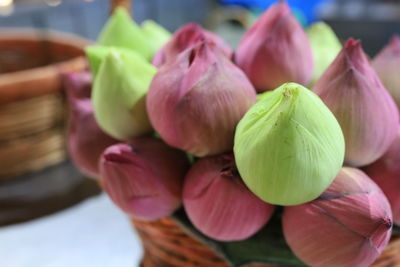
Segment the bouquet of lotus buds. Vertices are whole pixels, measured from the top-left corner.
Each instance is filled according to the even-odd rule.
[[[363,51],[360,41],[349,39],[342,45],[328,25],[319,22],[304,31],[283,0],[268,9],[245,34],[235,52],[219,37],[195,24],[184,25],[172,35],[155,22],[147,21],[139,28],[124,9],[117,9],[104,27],[96,45],[86,48],[94,85],[89,74],[71,74],[66,77],[70,104],[69,151],[77,166],[88,175],[97,179],[116,205],[134,219],[149,221],[171,216],[186,229],[216,248],[220,248],[226,259],[236,266],[254,261],[295,266],[347,267],[368,266],[374,262],[389,242],[394,224],[400,224],[400,135],[398,106],[400,102],[400,40],[397,36],[371,62]]]

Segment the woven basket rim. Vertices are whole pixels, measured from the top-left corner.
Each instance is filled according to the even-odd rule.
[[[68,44],[72,46],[83,47],[89,45],[94,44],[94,41],[87,39],[76,34],[54,30],[48,29],[41,29],[18,27],[2,28],[0,35],[0,41],[4,40],[15,39],[30,41],[37,41],[42,40],[56,42],[61,42],[64,44]]]
[[[57,44],[61,44],[70,46],[78,48],[83,50],[86,46],[95,44],[94,42],[88,39],[86,39],[75,34],[63,32],[52,30],[43,30],[31,28],[2,28],[2,32],[0,34],[0,41],[11,40],[17,40],[37,42],[42,41],[48,41]],[[70,62],[82,60],[84,56],[80,55],[81,56],[75,56],[61,62],[50,64],[52,65],[41,66],[35,67],[27,70],[23,70],[5,73],[0,75],[0,87],[9,83],[14,83],[16,79],[17,81],[28,79],[29,81],[30,77],[28,74],[34,71],[39,73],[50,68],[64,64]]]
[[[155,221],[142,221],[132,218],[130,220],[135,230],[139,235],[143,246],[145,254],[142,267],[153,267],[166,266],[175,267],[179,266],[192,267],[206,266],[221,267],[227,267],[231,266],[222,256],[210,246],[206,244],[201,240],[197,238],[187,231],[178,223],[170,217],[166,217]],[[400,244],[400,237],[396,237],[392,236],[392,238],[387,246],[379,257],[370,267],[390,267],[399,266],[400,258],[399,252]],[[255,262],[244,266],[262,267],[273,266],[285,266],[283,265],[268,264]]]
[[[34,67],[28,69],[0,74],[0,103],[8,102],[32,97],[53,92],[53,87],[56,88],[61,83],[59,75],[64,72],[68,72],[77,69],[82,69],[88,65],[83,51],[86,46],[93,44],[94,42],[74,34],[61,32],[52,30],[40,30],[28,28],[4,28],[0,34],[0,42],[5,41],[14,41],[41,42],[45,41],[58,45],[68,46],[82,51],[80,55],[72,56],[64,60],[47,65]],[[48,83],[43,85],[43,89],[36,92],[31,92],[28,85],[33,82],[43,84],[43,81],[48,81]],[[21,88],[27,88],[22,92],[13,92],[12,88],[18,85]]]

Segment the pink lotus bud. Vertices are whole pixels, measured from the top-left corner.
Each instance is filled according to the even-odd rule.
[[[74,98],[79,99],[83,99],[90,98],[91,94],[92,84],[92,77],[89,71],[85,72],[80,72],[70,73],[63,75],[63,81],[65,89],[65,91],[69,99]]]
[[[368,266],[375,261],[386,246],[390,238],[392,229],[392,215],[388,201],[378,186],[366,175],[358,169],[345,167],[339,173],[329,188],[316,200],[300,205],[285,208],[282,220],[285,239],[292,250],[298,257],[308,265],[315,267],[343,267]]]
[[[194,46],[201,42],[205,41],[211,46],[229,58],[233,57],[232,56],[233,52],[230,46],[222,39],[218,36],[213,33],[203,29],[201,26],[195,23],[189,23],[176,31],[173,36],[171,40],[160,49],[156,54],[153,59],[153,65],[159,67],[169,60],[175,60],[178,54],[185,50]]]
[[[246,73],[258,92],[261,92],[274,89],[287,82],[294,82],[306,85],[310,80],[313,73],[313,59],[311,47],[305,32],[292,14],[288,6],[285,1],[281,1],[268,9],[245,34],[240,42],[235,56],[235,60],[240,68]]]
[[[256,101],[256,92],[243,72],[238,68],[227,58],[219,53],[212,50],[209,43],[203,42],[182,53],[177,59],[162,66],[155,76],[150,86],[147,98],[147,109],[151,123],[156,130],[169,145],[182,149],[198,156],[213,155],[232,150],[234,130],[238,122],[244,114]]]
[[[97,178],[99,173],[98,167],[98,163],[101,153],[109,146],[118,142],[118,141],[108,136],[100,129],[95,120],[91,103],[89,97],[91,89],[91,84],[90,77],[86,74],[71,74],[64,77],[65,86],[68,97],[69,109],[69,117],[67,134],[68,142],[68,148],[69,154],[75,165],[86,175],[92,178]]]
[[[101,160],[100,165],[102,184],[105,190],[116,205],[124,211],[135,218],[143,220],[155,220],[172,214],[181,204],[181,196],[183,179],[189,167],[189,163],[185,153],[169,147],[159,139],[153,138],[137,138],[130,145],[120,143],[107,148],[103,154]]]
[[[395,224],[400,226],[400,133],[399,131],[395,140],[392,144],[389,149],[379,160],[368,166],[364,169],[367,174],[378,184],[387,197],[391,205]]]
[[[372,65],[375,70],[386,88],[390,93],[394,99],[399,109],[400,107],[400,76],[398,72],[400,68],[400,35],[394,35],[387,46],[385,46],[377,56],[376,55],[372,62]]]
[[[262,201],[247,189],[242,180],[236,168],[233,155],[229,154],[224,154],[218,156],[203,158],[196,162],[186,176],[184,185],[183,198],[184,207],[191,221],[199,231],[211,238],[223,241],[234,241],[247,239],[261,229],[269,220],[274,210],[274,206]]]
[[[393,100],[382,84],[375,72],[370,65],[367,58],[359,42],[352,39],[349,39],[342,50],[337,57],[314,86],[313,91],[317,93],[334,114],[342,129],[345,139],[345,162],[350,165],[355,166],[363,166],[371,163],[383,155],[395,138],[397,131],[399,116],[397,108]]]

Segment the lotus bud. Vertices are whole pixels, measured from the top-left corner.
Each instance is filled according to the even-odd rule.
[[[153,55],[153,50],[149,40],[148,40],[146,35],[142,31],[140,27],[133,21],[126,9],[119,7],[112,14],[99,35],[98,40],[98,44],[106,46],[111,46],[120,47],[133,50],[140,54],[148,60],[150,60]]]
[[[166,62],[171,60],[175,60],[178,54],[185,50],[194,46],[201,42],[207,42],[210,46],[219,51],[227,57],[231,59],[233,52],[230,46],[223,41],[220,37],[211,32],[205,30],[199,25],[194,23],[190,23],[180,28],[177,32],[175,32],[172,39],[158,52],[153,59],[153,64],[158,67],[162,65]]]
[[[233,136],[236,125],[244,114],[256,100],[256,92],[242,71],[238,68],[227,58],[219,53],[213,51],[209,43],[203,42],[185,51],[174,61],[167,63],[160,68],[152,81],[147,98],[147,108],[151,122],[155,129],[168,144],[174,147],[179,148],[197,156],[213,155],[232,150],[233,144]]]
[[[145,103],[146,94],[150,83],[156,71],[154,67],[140,56],[132,52],[127,53],[119,50],[113,50],[107,56],[101,66],[95,80],[92,95],[95,117],[99,125],[106,133],[115,138],[121,140],[126,140],[143,135],[152,131],[150,123],[148,119]]]
[[[292,14],[285,1],[281,1],[268,9],[244,35],[240,42],[235,55],[235,60],[239,67],[246,73],[258,92],[274,89],[286,82],[296,82],[305,85],[309,82],[313,72],[313,58],[310,44],[303,29]]]
[[[316,200],[299,206],[285,207],[282,220],[284,235],[289,246],[296,255],[309,266],[318,267],[339,267],[370,266],[381,253],[390,239],[392,228],[392,215],[388,201],[377,185],[366,175],[360,170],[353,168],[343,168],[339,173],[330,187]]]
[[[171,39],[171,33],[157,23],[151,20],[145,20],[141,25],[142,31],[146,37],[149,41],[149,45],[151,45],[153,51],[153,55],[155,53],[164,45]]]
[[[68,152],[74,163],[82,172],[92,178],[98,178],[99,174],[98,164],[100,156],[104,149],[113,144],[117,143],[117,141],[104,133],[99,127],[94,118],[92,106],[89,99],[84,100],[76,100],[70,107],[70,117],[67,136],[68,138]]]
[[[194,164],[186,176],[184,184],[183,195],[183,202],[185,210],[189,218],[196,228],[205,235],[211,238],[222,241],[236,241],[246,239],[260,230],[269,220],[274,210],[274,206],[264,202],[257,197],[247,189],[237,171],[232,154],[223,154],[218,156],[208,157],[200,159]]]
[[[167,146],[164,142],[159,139],[153,138],[139,138],[134,140],[130,145],[121,143],[111,146],[105,150],[101,158],[100,164],[101,178],[102,186],[115,204],[125,212],[137,219],[144,220],[156,220],[172,214],[175,210],[181,206],[182,198],[182,191],[183,179],[188,169],[189,165],[188,160],[185,153]]]
[[[368,176],[372,178],[380,187],[387,197],[391,205],[393,214],[394,223],[400,226],[400,163],[400,133],[399,131],[395,140],[392,144],[389,149],[382,157],[372,164],[368,166],[364,169]]]
[[[85,71],[81,72],[67,73],[63,75],[63,84],[65,91],[66,94],[70,102],[71,101],[75,99],[88,99],[91,97],[92,83],[92,76],[89,72]]]
[[[97,124],[94,118],[92,106],[90,100],[87,95],[90,91],[91,88],[90,77],[87,73],[75,73],[66,75],[65,74],[64,81],[68,97],[69,111],[69,117],[67,134],[68,142],[67,142],[69,154],[74,163],[80,170],[84,174],[92,178],[98,178],[99,174],[98,163],[100,156],[104,149],[111,145],[116,143],[117,141],[104,133]]]
[[[339,125],[334,116],[318,97],[308,89],[296,83],[287,83],[267,94],[262,96],[258,102],[248,111],[239,123],[236,129],[234,151],[237,166],[242,178],[251,191],[268,203],[282,205],[297,205],[315,199],[328,187],[342,166],[344,155],[344,139]]]
[[[388,45],[383,48],[378,55],[374,58],[372,62],[372,66],[375,70],[380,78],[385,87],[390,93],[394,99],[396,103],[398,108],[400,108],[400,77],[397,70],[400,69],[400,36],[398,35],[393,36]]]
[[[95,78],[100,68],[101,64],[111,51],[119,51],[124,54],[134,54],[135,57],[141,57],[143,61],[144,60],[146,60],[141,55],[134,51],[129,49],[118,47],[114,47],[98,45],[90,45],[92,46],[87,46],[85,49],[86,56],[89,62],[90,68],[90,70]]]
[[[399,119],[398,110],[393,100],[382,84],[375,72],[369,64],[367,57],[363,51],[359,42],[350,38],[341,52],[314,86],[313,91],[317,93],[334,114],[341,126],[345,137],[346,148],[345,161],[348,165],[355,166],[363,166],[371,163],[383,155],[393,141],[396,135]]]
[[[329,25],[321,21],[322,22],[317,22],[312,25],[307,29],[307,33],[309,40],[311,44],[312,50],[314,57],[314,70],[311,81],[311,84],[314,84],[333,61],[336,57],[342,48],[341,43],[332,29]]]

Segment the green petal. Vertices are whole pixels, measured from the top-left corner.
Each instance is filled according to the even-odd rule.
[[[317,22],[310,26],[307,30],[307,34],[311,44],[314,58],[315,65],[314,72],[312,78],[311,84],[314,84],[333,61],[342,48],[342,46],[338,38],[330,26],[325,23],[321,21],[322,22]]]
[[[172,34],[167,30],[157,23],[151,20],[147,20],[143,22],[142,21],[141,27],[144,34],[149,42],[150,45],[152,46],[153,54],[155,53],[165,44],[171,39]]]
[[[128,12],[123,8],[120,7],[116,9],[103,28],[98,38],[98,42],[100,45],[109,46],[121,47],[133,50],[137,52],[147,59],[150,60],[153,54],[152,48],[149,42],[139,26],[132,20]]]
[[[235,137],[234,151],[238,169],[244,181],[251,191],[263,200],[272,204],[285,205],[294,205],[303,203],[316,198],[328,187],[342,166],[344,157],[344,141],[343,134],[337,120],[316,94],[296,83],[287,83],[262,97],[244,116],[237,126]]]
[[[139,55],[131,51],[124,51],[111,49],[101,65],[94,82],[92,96],[95,118],[101,128],[107,133],[115,138],[122,140],[127,140],[142,135],[151,131],[151,126],[148,119],[145,102],[145,98],[151,81],[157,69],[146,61]]]
[[[135,51],[124,48],[116,47],[111,47],[99,45],[90,45],[92,46],[87,46],[85,49],[86,56],[89,62],[91,72],[95,77],[97,74],[99,69],[102,62],[110,52],[112,50],[117,50],[122,51],[125,53],[134,53],[139,56],[141,56],[135,52]]]
[[[260,101],[268,95],[274,91],[265,91],[265,92],[257,94],[257,100]]]

